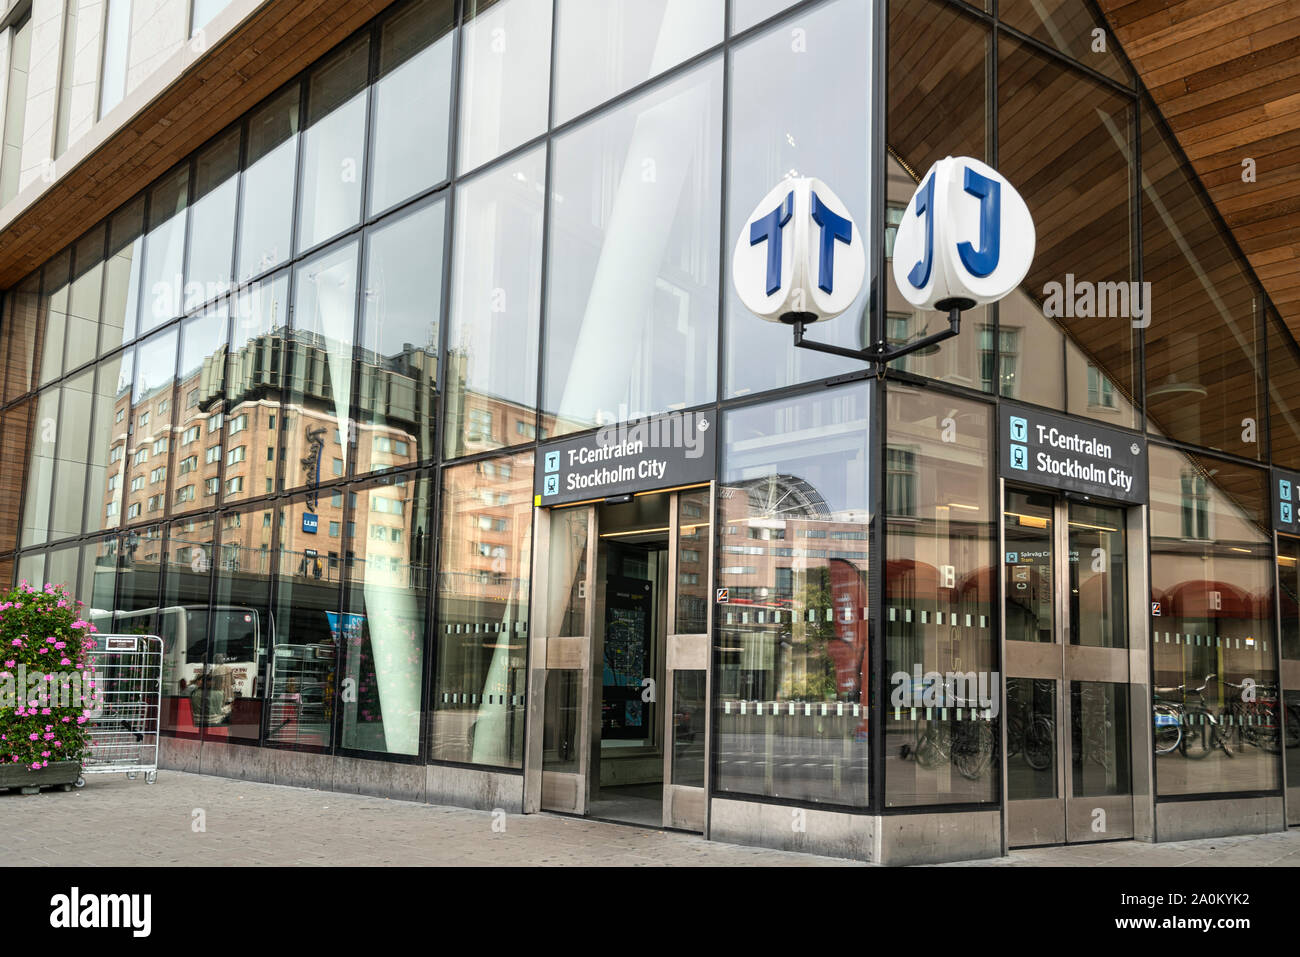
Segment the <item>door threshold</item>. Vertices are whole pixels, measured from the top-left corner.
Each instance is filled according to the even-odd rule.
[[[609,824],[637,829],[698,836],[702,837],[704,832],[643,823],[562,811],[548,810],[540,810],[539,814],[557,816],[570,819]]]

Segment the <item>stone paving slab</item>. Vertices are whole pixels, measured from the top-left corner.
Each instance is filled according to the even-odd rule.
[[[705,841],[697,836],[545,814],[496,817],[487,812],[244,781],[164,770],[153,785],[119,775],[90,777],[84,790],[27,796],[0,791],[0,864],[71,866],[260,866],[578,865],[583,866],[853,866],[858,862]],[[1229,865],[1254,866],[1300,866],[1300,830],[1284,833],[1161,844],[1123,842],[1021,850],[1006,858],[944,866],[1094,866],[1173,867]]]

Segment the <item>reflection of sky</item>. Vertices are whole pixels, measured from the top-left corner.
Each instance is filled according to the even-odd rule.
[[[736,237],[756,205],[784,176],[811,176],[823,180],[844,203],[870,247],[876,240],[867,224],[872,170],[870,147],[870,3],[840,0],[772,28],[733,53],[730,131],[728,237]],[[728,395],[754,392],[851,370],[854,362],[792,348],[790,329],[756,319],[742,306],[728,279]],[[861,294],[846,314],[812,333],[814,338],[855,347],[871,275]]]
[[[369,241],[363,327],[363,347],[387,357],[400,356],[406,343],[432,352],[436,351],[441,292],[445,204],[440,201],[375,232]]]
[[[869,508],[867,391],[859,385],[820,397],[777,402],[727,413],[724,424],[723,476],[726,483],[749,481],[768,475],[794,476],[816,489],[833,513],[856,511],[866,514]]]

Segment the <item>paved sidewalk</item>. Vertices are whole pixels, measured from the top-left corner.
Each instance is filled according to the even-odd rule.
[[[854,862],[711,842],[695,836],[550,815],[505,816],[505,831],[494,830],[492,813],[265,784],[163,770],[153,786],[118,775],[92,777],[83,791],[26,796],[0,792],[0,864],[9,866],[184,865],[387,865],[845,866]],[[1068,865],[1075,866],[1300,865],[1300,830],[1280,834],[1155,845],[1127,842],[1019,851],[1007,858],[977,863],[1016,866]]]

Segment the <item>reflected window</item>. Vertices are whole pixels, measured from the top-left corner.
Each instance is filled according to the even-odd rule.
[[[559,125],[722,41],[724,0],[560,0],[557,16],[556,35],[555,123]]]
[[[195,200],[191,213],[184,308],[187,312],[228,292],[230,287],[237,202],[240,130],[234,129],[197,156],[195,172]]]
[[[446,456],[453,457],[527,440],[482,431],[474,425],[514,415],[532,421],[536,402],[541,270],[543,193],[545,177],[545,151],[537,148],[457,187],[448,345]]]
[[[1161,616],[1152,620],[1152,681],[1157,719],[1163,717],[1156,748],[1155,769],[1157,796],[1267,790],[1280,787],[1278,672],[1274,637],[1272,537],[1266,471],[1152,444],[1150,451],[1151,600],[1161,604]],[[1189,507],[1207,518],[1212,537],[1187,519]]]
[[[548,435],[564,434],[599,424],[700,404],[715,398],[721,131],[721,63],[715,61],[555,141],[552,190],[565,200],[551,205],[550,247],[567,251],[549,259],[545,399]],[[607,184],[602,190],[588,188],[595,181]]]
[[[869,502],[868,391],[855,385],[825,393],[729,412],[724,422],[723,486],[719,489],[717,519],[728,531],[721,538],[717,584],[729,589],[729,602],[721,607],[715,646],[718,703],[714,715],[717,790],[853,806],[868,804],[868,639],[867,630]]]
[[[553,0],[467,0],[461,42],[461,91],[458,171],[467,172],[544,132],[547,126]]]
[[[729,131],[727,236],[737,236],[758,202],[785,177],[814,175],[831,185],[857,223],[867,223],[873,164],[870,145],[871,6],[852,0],[837,0],[814,7],[769,29],[732,50]],[[852,371],[860,365],[838,357],[790,347],[790,330],[782,324],[761,322],[745,309],[728,282],[726,305],[726,393],[729,398]],[[872,277],[869,270],[858,300],[837,321],[810,330],[810,337],[846,347],[861,348],[868,338],[866,303]],[[868,247],[867,262],[874,262],[875,230],[861,230]]]
[[[374,113],[371,140],[372,181],[369,208],[372,213],[381,211],[447,178],[451,94],[454,4],[449,0],[418,0],[387,21],[381,29],[379,77],[374,86]]]
[[[243,177],[239,235],[238,280],[242,282],[275,267],[289,258],[294,206],[294,186],[297,158],[300,88],[294,84],[278,95],[249,118],[247,152]]]
[[[281,397],[288,360],[287,309],[289,276],[284,272],[241,291],[234,320],[226,383],[228,419],[206,412],[207,428],[182,433],[182,440],[198,441],[202,435],[226,427],[227,445],[236,446],[235,435],[249,428],[254,438],[247,440],[255,447],[285,447],[289,420],[281,410]],[[256,456],[239,469],[228,472],[242,481],[226,488],[226,502],[275,490],[276,461]],[[221,444],[210,441],[204,456],[205,481],[202,500],[207,508],[214,505],[221,486],[218,478]],[[196,407],[202,405],[202,391],[195,397]],[[201,407],[195,417],[205,417]]]
[[[457,466],[443,471],[440,555],[462,557],[442,562],[438,583],[437,673],[433,690],[430,756],[434,760],[517,768],[523,763],[532,512],[533,454],[527,453],[506,458]],[[477,528],[477,519],[482,513],[506,519],[506,531],[488,535]],[[484,488],[495,494],[494,505],[484,506]]]
[[[445,204],[442,200],[390,221],[368,235],[361,343],[360,427],[363,439],[359,446],[358,471],[378,471],[432,459],[437,407],[436,385],[439,327],[442,303],[443,254],[445,229]]]
[[[300,251],[314,247],[358,222],[361,215],[361,187],[364,180],[366,109],[366,86],[370,41],[363,37],[315,68],[308,81],[307,123],[303,136],[302,193],[298,207],[298,231],[297,246]]]
[[[365,538],[358,535],[342,623],[342,639],[345,651],[342,672],[356,693],[342,698],[342,746],[372,752],[415,755],[419,749],[423,655],[431,531],[431,496],[426,479],[403,476],[357,490],[353,521],[372,530]]]
[[[359,242],[352,240],[295,267],[293,325],[288,373],[288,400],[292,418],[288,420],[286,442],[285,487],[316,486],[324,478],[344,474],[344,464],[349,453],[350,437],[343,434],[349,427]]]
[[[141,303],[140,330],[146,332],[181,314],[184,308],[183,289],[183,264],[185,244],[189,179],[189,169],[187,165],[162,179],[149,193],[148,228],[144,245],[144,269],[140,292]]]
[[[990,406],[891,383],[886,404],[888,419],[887,455],[903,450],[913,455],[917,477],[914,506],[910,512],[889,512],[886,530],[885,663],[889,699],[884,710],[886,804],[893,806],[985,803],[997,800],[999,767],[996,760],[998,676],[994,670],[993,583],[996,534],[989,484],[992,417]],[[941,682],[917,681],[917,677],[935,673],[943,677]],[[1008,638],[1015,636],[1009,611]]]
[[[109,220],[108,249],[105,272],[103,302],[99,339],[99,352],[103,355],[116,349],[133,339],[136,334],[141,294],[145,197],[142,195],[116,212]]]

